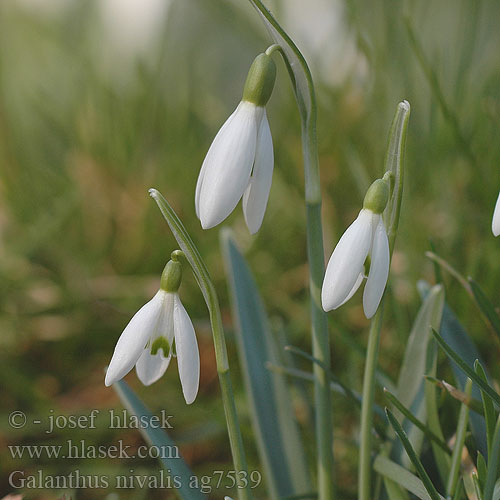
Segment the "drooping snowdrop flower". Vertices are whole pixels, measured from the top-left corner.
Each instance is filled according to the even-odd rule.
[[[327,311],[338,308],[350,299],[361,285],[365,276],[364,271],[365,262],[370,253],[371,259],[369,273],[363,296],[363,306],[366,317],[371,318],[375,313],[380,303],[388,278],[390,259],[388,239],[382,216],[389,197],[389,189],[385,180],[378,179],[369,188],[364,199],[363,208],[356,219],[348,228],[339,241],[328,263],[323,284],[321,297],[323,309]]]
[[[495,207],[492,220],[492,231],[494,235],[495,236],[496,236],[500,235],[500,192],[495,206]]]
[[[221,128],[212,143],[202,165],[196,186],[195,203],[196,213],[204,229],[212,228],[229,216],[241,198],[245,220],[250,232],[254,235],[261,226],[265,211],[271,186],[274,158],[272,139],[265,108],[273,89],[276,76],[276,68],[271,56],[264,53],[257,56],[249,71],[245,85],[242,100]]]
[[[175,348],[183,393],[187,404],[193,403],[197,394],[199,384],[200,362],[197,341],[192,323],[177,294],[182,279],[182,267],[178,259],[182,252],[174,251],[162,274],[160,288],[156,295],[135,314],[121,335],[117,343],[105,377],[105,385],[109,386],[122,378],[135,366],[138,377],[144,385],[150,385],[162,377],[170,362]]]

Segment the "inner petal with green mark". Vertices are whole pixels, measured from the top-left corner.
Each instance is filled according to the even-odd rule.
[[[166,359],[169,355],[170,351],[170,345],[167,339],[168,338],[162,337],[164,336],[160,336],[155,338],[151,345],[151,355],[156,355],[160,349],[163,350],[163,355]]]

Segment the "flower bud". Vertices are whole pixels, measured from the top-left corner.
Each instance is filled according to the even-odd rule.
[[[367,209],[371,211],[376,214],[380,214],[384,211],[388,201],[389,197],[389,188],[386,181],[381,179],[377,179],[377,180],[373,182],[367,191],[364,200],[363,204],[363,208]]]
[[[256,57],[251,66],[245,84],[243,94],[243,101],[247,101],[262,107],[266,105],[271,95],[276,79],[276,66],[272,58],[263,52]]]

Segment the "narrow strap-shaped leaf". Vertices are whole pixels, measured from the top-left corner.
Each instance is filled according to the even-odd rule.
[[[481,390],[481,394],[482,398],[484,415],[485,419],[487,440],[488,454],[491,453],[491,449],[493,444],[493,436],[495,427],[496,415],[491,399],[487,396],[483,390]],[[476,360],[474,366],[475,373],[487,384],[487,378],[484,369],[479,361],[480,360]]]
[[[285,348],[290,352],[300,356],[314,363],[318,364],[323,367],[328,374],[331,380],[339,386],[341,387],[347,397],[359,404],[361,403],[361,396],[357,394],[347,386],[323,363],[319,360],[313,356],[299,348],[298,347],[289,345]],[[378,407],[378,412],[382,417],[384,414],[382,408]]]
[[[408,340],[399,376],[396,396],[403,405],[425,422],[426,418],[426,408],[424,394],[425,382],[424,378],[427,370],[427,361],[428,345],[431,338],[430,327],[439,328],[440,326],[444,302],[444,289],[442,285],[434,285],[425,298],[412,327]],[[398,415],[398,419],[407,431],[411,444],[418,454],[423,443],[423,435],[421,431],[413,426],[408,428]],[[395,446],[395,453],[402,453],[400,446]],[[402,455],[403,464],[407,466],[407,457]]]
[[[395,482],[385,476],[383,477],[384,485],[385,489],[390,500],[409,500],[409,496],[407,490],[402,488],[399,484]],[[419,478],[414,478],[417,479]]]
[[[460,411],[452,457],[447,486],[447,497],[454,497],[456,492],[459,476],[463,449],[465,441],[466,429],[467,429],[469,409],[466,404],[462,404]],[[472,381],[469,379],[466,386],[466,395],[470,396],[472,385]]]
[[[385,396],[392,405],[399,411],[411,422],[421,430],[423,431],[425,435],[435,443],[445,452],[449,455],[451,451],[449,447],[444,440],[432,432],[427,425],[422,422],[409,411],[397,398],[397,397],[390,392],[386,389],[384,389]]]
[[[440,500],[440,496],[414,450],[409,440],[407,435],[395,417],[390,410],[386,409],[387,417],[392,427],[401,441],[410,459],[422,481],[424,487],[432,500]]]
[[[430,338],[430,327],[439,328],[444,300],[444,289],[440,284],[433,287],[425,298],[412,328],[408,341],[398,381],[397,397],[408,409],[412,404],[423,385],[426,363],[427,345]]]
[[[436,389],[435,385],[429,383],[426,376],[424,392],[425,398],[425,405],[427,420],[427,425],[431,431],[444,440],[444,435],[442,431],[438,408]],[[435,443],[431,441],[431,445],[433,453],[443,484],[446,484],[450,468],[450,459],[449,455],[444,453]],[[437,344],[432,338],[428,344],[426,364],[426,372],[436,376],[437,369]]]
[[[473,300],[476,305],[479,309],[488,327],[500,337],[500,317],[484,292],[477,282],[471,277],[467,279],[454,268],[444,259],[433,252],[426,252],[426,256],[433,261],[433,263],[440,266],[447,271],[461,284],[464,289]]]
[[[463,480],[466,496],[468,500],[482,500],[482,491],[477,480],[477,476],[474,471],[472,473],[465,475]]]
[[[374,462],[374,470],[383,476],[393,481],[417,497],[421,500],[433,500],[434,497],[430,496],[425,487],[421,479],[420,479],[403,467],[382,455],[378,455]],[[438,494],[437,499],[444,500],[442,496]]]
[[[272,371],[311,382],[315,381],[312,373],[295,368],[267,363],[267,368]],[[330,380],[330,387],[332,391],[347,397],[359,407],[361,406],[362,397],[358,392],[351,390],[345,391],[346,386],[343,384],[341,385],[334,380]],[[375,404],[374,409],[375,413],[380,417],[385,417],[384,410],[379,405]],[[385,436],[384,428],[374,423],[374,428],[380,436]]]
[[[473,484],[474,490],[475,495],[478,500],[483,500],[483,492],[482,494],[483,489],[481,486],[478,475],[474,472],[473,472],[471,477],[472,477]]]
[[[473,370],[444,340],[436,330],[432,329],[432,333],[440,346],[450,359],[455,362],[458,367],[475,383],[483,390],[485,394],[489,397],[500,407],[500,395],[494,391],[494,389],[480,377]]]
[[[452,500],[459,500],[462,496],[463,490],[464,488],[464,484],[463,480],[461,481],[459,481]]]
[[[496,484],[500,474],[500,415],[497,421],[493,438],[493,444],[490,455],[488,458],[488,468],[484,490],[483,500],[493,500],[494,493]]]
[[[493,496],[493,500],[500,500],[500,478],[499,478],[496,483],[494,489]],[[478,500],[483,500],[481,499],[480,499]]]
[[[328,319],[332,329],[338,334],[338,339],[345,343],[345,345],[349,347],[350,352],[357,355],[362,360],[366,360],[366,348],[356,339],[352,335],[348,330],[337,321],[333,321],[334,315],[330,315]],[[389,374],[383,371],[379,365],[375,372],[375,379],[378,385],[382,388],[387,387],[392,392],[396,392],[396,387],[394,381],[390,378]]]
[[[301,370],[296,368],[285,366],[273,364],[268,362],[266,365],[267,369],[273,372],[283,374],[292,377],[300,379],[305,381],[314,382],[314,376],[312,373]],[[349,397],[341,386],[331,380],[330,387],[332,391],[345,396]],[[358,399],[362,398],[359,394],[355,393],[353,395],[354,397],[353,402],[359,403]]]
[[[246,263],[227,230],[223,231],[221,241],[224,252],[227,276],[235,320],[237,325],[236,335],[242,369],[253,418],[252,422],[257,439],[258,448],[266,472],[266,476],[273,498],[291,495],[310,491],[306,462],[293,410],[288,386],[282,375],[270,372],[267,368],[267,362],[275,363],[276,359],[267,317],[254,280]]]
[[[174,442],[163,429],[151,426],[140,427],[140,431],[147,443],[158,448],[160,450],[177,450],[177,452],[171,454],[174,458],[164,458],[168,453],[162,453],[160,460],[170,476],[179,478],[178,485],[176,492],[182,500],[203,500],[207,497],[197,489],[191,486],[191,478],[195,477],[182,458],[178,455],[178,451]],[[142,421],[150,422],[153,416],[147,408],[128,385],[127,383],[122,380],[112,385],[120,398],[123,404],[130,414],[135,416]]]
[[[497,335],[500,337],[500,317],[484,292],[477,282],[471,278],[469,278],[468,281],[475,300],[478,306]]]
[[[443,338],[454,351],[458,354],[472,367],[476,359],[481,360],[481,356],[473,341],[454,313],[445,302],[440,330],[439,331]],[[483,454],[487,454],[487,440],[483,417],[472,412],[469,416],[472,431],[477,447]],[[449,362],[455,378],[457,387],[463,390],[465,387],[467,377],[457,365],[450,360]],[[481,393],[478,387],[474,384],[471,395],[476,399],[481,399]]]
[[[484,411],[480,400],[473,398],[465,392],[458,389],[444,380],[439,380],[433,377],[426,376],[426,380],[430,383],[445,390],[445,391],[455,399],[459,401],[467,406],[479,415],[484,415]],[[489,398],[487,399],[491,402]]]
[[[477,474],[480,485],[480,488],[482,491],[486,482],[487,472],[487,465],[484,456],[479,452],[478,451],[476,463],[477,473]]]

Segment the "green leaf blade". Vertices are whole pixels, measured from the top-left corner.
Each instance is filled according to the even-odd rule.
[[[436,330],[432,329],[432,333],[440,346],[451,360],[470,378],[476,383],[493,402],[499,406],[500,406],[500,395],[494,391],[494,389],[480,377],[475,372],[444,340]]]
[[[477,282],[471,278],[469,278],[468,281],[475,300],[479,308],[484,315],[488,322],[499,338],[500,338],[500,317],[496,311],[492,304],[484,292]]]
[[[431,500],[440,500],[442,496],[440,496],[424,468],[421,462],[411,444],[405,432],[395,417],[390,410],[386,409],[387,417],[392,427],[401,441],[404,447],[422,482]]]
[[[176,491],[181,500],[206,500],[207,497],[197,489],[192,487],[191,480],[195,476],[181,457],[167,458],[163,458],[166,454],[162,452],[162,458],[159,459],[171,477],[178,477],[180,486]],[[112,385],[123,404],[130,414],[149,421],[153,418],[152,414],[137,396],[127,383],[122,380]],[[174,442],[163,429],[148,426],[139,430],[148,444],[158,447],[159,450],[175,450],[176,446]]]
[[[387,478],[414,495],[421,500],[432,500],[432,497],[428,493],[422,481],[408,470],[384,456],[379,454],[374,461],[374,470],[385,478]],[[444,500],[440,494],[438,497],[440,500]]]
[[[273,373],[268,370],[267,363],[275,364],[277,360],[265,311],[252,276],[244,259],[226,230],[222,235],[222,244],[225,256],[226,270],[237,328],[236,329],[238,347],[244,378],[253,418],[252,423],[256,434],[259,451],[267,473],[266,475],[273,498],[284,497],[307,492],[311,490],[305,458],[296,422],[293,417],[293,412],[286,382],[282,374]]]

